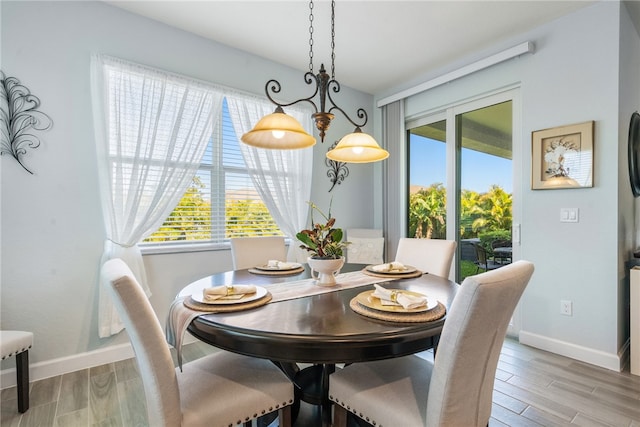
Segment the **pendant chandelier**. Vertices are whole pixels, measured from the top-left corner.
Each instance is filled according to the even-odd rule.
[[[271,102],[276,105],[275,111],[259,120],[252,130],[244,134],[240,139],[246,144],[257,147],[275,149],[298,149],[313,146],[316,142],[315,138],[306,132],[300,123],[294,118],[285,113],[283,107],[291,106],[300,102],[307,102],[312,105],[315,111],[312,115],[319,133],[321,141],[324,142],[326,132],[335,116],[334,111],[340,112],[355,128],[354,132],[343,137],[334,149],[329,151],[326,155],[329,159],[340,162],[359,163],[373,162],[385,159],[389,156],[388,152],[380,147],[373,137],[363,132],[361,128],[365,126],[368,120],[367,112],[360,107],[356,113],[360,122],[353,121],[344,110],[336,105],[330,93],[340,92],[340,84],[335,78],[335,0],[331,1],[331,77],[327,73],[322,63],[318,75],[314,74],[313,59],[313,0],[309,4],[310,11],[309,70],[304,76],[305,83],[309,85],[315,83],[315,90],[311,96],[287,103],[280,103],[273,98],[273,94],[278,94],[281,89],[280,83],[274,79],[268,81],[265,86],[265,94]],[[314,101],[315,95],[319,96],[319,106]]]

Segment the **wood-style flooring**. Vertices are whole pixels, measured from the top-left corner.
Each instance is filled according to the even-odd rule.
[[[494,388],[492,416],[489,427],[516,426],[611,426],[640,427],[640,376],[632,376],[627,369],[620,373],[597,367],[522,345],[508,338],[503,346]],[[142,383],[134,359],[129,359],[34,382],[30,386],[30,409],[24,414],[18,414],[15,387],[0,391],[0,426],[5,427],[115,427],[148,426]],[[211,351],[211,348],[200,342],[186,345],[184,352],[185,361],[196,359]],[[310,417],[310,408],[302,408],[295,427],[314,427]],[[427,352],[424,357],[432,357]]]

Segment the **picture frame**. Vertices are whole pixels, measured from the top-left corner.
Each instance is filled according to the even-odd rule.
[[[532,175],[531,188],[535,190],[542,189],[569,189],[593,187],[593,144],[594,120],[581,123],[551,128],[532,132]]]
[[[628,167],[632,192],[634,197],[640,197],[640,115],[637,111],[632,114],[629,127],[628,146]]]

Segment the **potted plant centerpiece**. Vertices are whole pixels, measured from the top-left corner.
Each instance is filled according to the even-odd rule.
[[[340,270],[344,264],[345,259],[343,253],[343,249],[350,243],[343,240],[343,232],[341,228],[334,228],[336,219],[331,216],[331,205],[326,216],[313,202],[309,202],[311,209],[311,229],[306,229],[296,234],[297,239],[301,242],[300,248],[305,250],[311,254],[307,260],[311,269],[312,276],[317,280],[317,284],[324,286],[331,286],[336,285],[335,276]],[[315,210],[324,218],[324,223],[314,222],[313,214]],[[316,278],[316,271],[318,275]]]

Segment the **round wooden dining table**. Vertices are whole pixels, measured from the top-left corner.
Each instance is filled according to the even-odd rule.
[[[274,302],[249,310],[214,314],[204,313],[193,320],[187,330],[198,339],[216,347],[237,353],[271,360],[285,372],[296,386],[296,394],[302,401],[321,406],[322,426],[330,425],[331,405],[328,398],[328,381],[337,364],[387,359],[417,353],[435,347],[447,315],[434,321],[410,322],[398,322],[375,319],[355,312],[350,305],[351,300],[364,291],[373,289],[373,285],[342,289],[339,285],[325,293]],[[179,296],[189,296],[207,287],[235,284],[252,284],[266,288],[284,282],[300,281],[311,277],[309,267],[305,265],[304,272],[291,276],[260,275],[251,273],[248,269],[215,274],[196,281],[182,289]],[[456,283],[445,278],[425,273],[418,277],[387,281],[382,284],[385,288],[405,289],[426,295],[428,299],[435,299],[448,310],[459,287]],[[342,273],[362,270],[366,265],[345,264]],[[302,363],[311,365],[303,369],[299,368]]]

